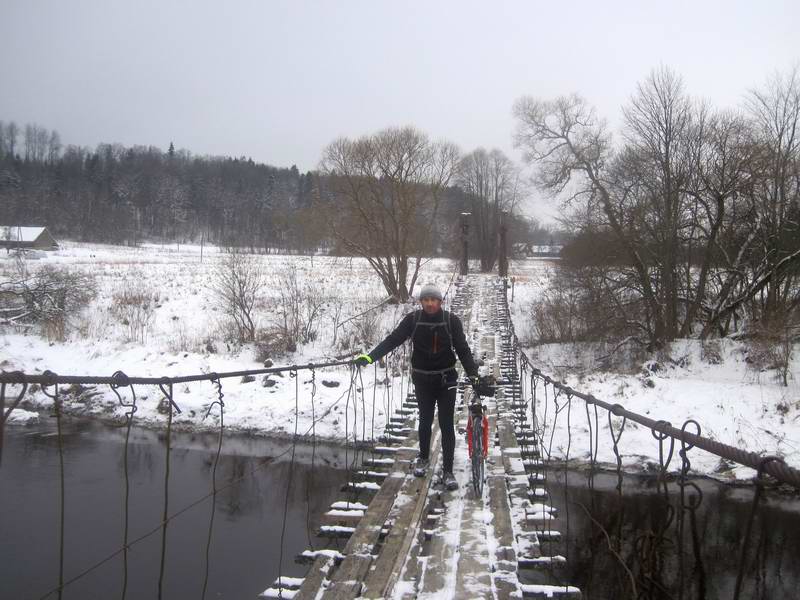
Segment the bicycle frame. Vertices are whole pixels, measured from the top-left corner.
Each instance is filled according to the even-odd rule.
[[[470,459],[473,455],[473,448],[480,444],[484,460],[488,456],[489,434],[488,419],[485,412],[485,406],[479,402],[471,402],[469,408],[470,413],[468,418],[467,427],[467,440]],[[473,440],[473,429],[475,429],[475,423],[476,419],[480,421],[481,435],[479,440]]]

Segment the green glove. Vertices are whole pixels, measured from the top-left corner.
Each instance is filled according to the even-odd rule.
[[[360,367],[364,367],[368,365],[373,363],[373,359],[367,354],[362,354],[357,356],[354,360],[355,364]]]
[[[496,390],[494,377],[490,375],[482,377],[476,377],[470,378],[471,380],[472,386],[475,392],[479,396],[494,396]]]

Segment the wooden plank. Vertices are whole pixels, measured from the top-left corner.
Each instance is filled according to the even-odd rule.
[[[500,442],[500,448],[503,459],[492,471],[487,482],[492,516],[492,524],[497,544],[495,551],[495,567],[492,573],[493,588],[497,598],[506,599],[518,596],[519,582],[517,574],[517,558],[515,548],[515,531],[511,513],[510,500],[506,483],[506,474],[520,467],[520,461],[516,454],[517,442],[513,434],[514,426],[513,420],[499,415],[499,410],[496,408],[490,422],[492,426],[492,433],[496,433]],[[496,402],[506,404],[507,400],[506,396],[501,390]],[[495,366],[495,377],[499,377],[499,369]]]
[[[495,569],[492,574],[493,579],[498,598],[509,598],[516,594],[518,581],[517,576],[517,558],[515,548],[515,537],[507,486],[504,472],[495,472],[489,478],[488,482],[490,503],[492,515],[492,524],[497,542],[497,546],[495,550]]]
[[[319,555],[313,562],[306,575],[302,585],[294,597],[294,600],[312,600],[316,598],[321,589],[323,589],[324,583],[330,571],[334,564],[334,558],[330,556]]]
[[[461,516],[459,544],[460,555],[456,567],[456,581],[455,596],[459,598],[470,598],[476,589],[491,590],[493,576],[491,572],[492,560],[487,542],[487,530],[484,515],[487,507],[490,513],[494,509],[488,483],[497,471],[502,471],[501,465],[486,463],[485,468],[488,472],[483,497],[475,498],[474,492],[466,494],[463,498],[463,512]],[[490,403],[485,401],[489,425],[489,439],[493,441],[496,427],[496,411],[489,407]],[[471,467],[468,458],[464,458],[468,471]],[[467,483],[469,490],[472,483]],[[485,504],[487,499],[489,504]]]
[[[347,555],[340,566],[335,572],[330,583],[322,596],[325,600],[350,600],[359,597],[361,594],[363,583],[372,562],[372,557],[370,553],[354,555],[354,554]]]
[[[321,598],[356,598],[360,593],[362,584],[352,585],[353,581],[363,581],[372,561],[371,552],[374,545],[378,542],[387,516],[395,500],[396,494],[405,476],[409,463],[416,451],[409,447],[394,449],[391,454],[394,459],[390,474],[370,502],[368,508],[342,552],[345,556],[328,582],[326,578],[333,564],[328,557],[321,556],[317,557],[309,570],[309,574],[295,597],[296,600],[311,600]],[[407,447],[416,440],[417,435],[413,432],[408,441]],[[324,576],[319,576],[324,570]]]
[[[374,567],[367,579],[362,595],[367,598],[383,598],[388,596],[399,577],[410,548],[420,529],[420,523],[427,500],[428,493],[440,452],[438,421],[433,425],[429,468],[425,477],[407,477],[401,492],[402,497],[414,498],[414,502],[409,502],[400,507],[391,530],[384,543]]]
[[[402,487],[407,475],[406,461],[410,460],[417,451],[408,446],[416,440],[416,434],[412,434],[407,442],[407,446],[395,454],[396,461],[390,473],[369,505],[369,507],[343,551],[345,557],[338,569],[334,572],[329,586],[322,598],[356,598],[362,593],[363,585],[373,561],[372,552],[375,545],[379,540],[384,525]]]

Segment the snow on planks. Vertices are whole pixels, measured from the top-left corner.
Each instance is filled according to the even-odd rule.
[[[547,503],[546,482],[535,436],[528,424],[514,354],[502,319],[503,309],[499,288],[487,278],[470,277],[467,282],[460,281],[454,308],[464,319],[466,331],[473,332],[480,345],[478,353],[495,373],[507,381],[494,399],[488,399],[491,439],[498,438],[486,467],[486,483],[482,497],[476,498],[472,490],[465,438],[458,435],[454,468],[460,487],[456,492],[446,492],[434,475],[440,452],[438,424],[434,422],[430,470],[425,478],[414,478],[409,465],[417,451],[415,399],[411,393],[395,415],[384,446],[374,449],[374,457],[364,462],[360,479],[347,486],[348,492],[360,494],[360,501],[335,502],[324,518],[349,538],[343,551],[308,551],[299,558],[314,561],[301,586],[290,591],[295,599],[418,598],[480,597],[485,598],[580,598],[580,589],[553,580],[553,568],[564,565],[564,556],[542,554],[543,541],[551,548],[562,538],[553,528],[558,512]],[[470,390],[461,390],[460,425],[465,425]]]

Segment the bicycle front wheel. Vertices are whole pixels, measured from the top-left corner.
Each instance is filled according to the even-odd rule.
[[[476,497],[482,497],[484,474],[483,430],[482,419],[474,419],[472,434],[473,443],[471,460],[472,462],[472,483]]]

